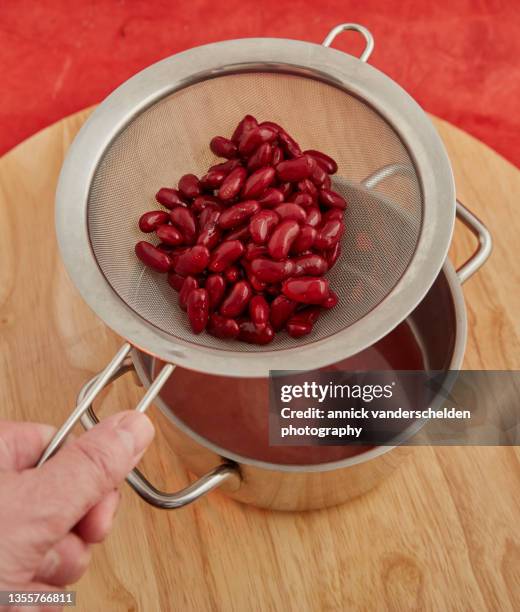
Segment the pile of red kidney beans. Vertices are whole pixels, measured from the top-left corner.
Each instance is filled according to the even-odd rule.
[[[341,251],[341,238],[344,231],[343,212],[347,205],[343,197],[331,189],[331,175],[337,171],[337,163],[326,154],[314,150],[302,151],[297,143],[281,126],[271,122],[258,123],[254,117],[248,115],[239,123],[230,140],[218,135],[210,143],[211,152],[229,161],[213,165],[201,179],[192,174],[182,175],[177,188],[161,188],[156,195],[157,201],[168,210],[155,210],[142,214],[138,225],[145,234],[154,232],[160,241],[157,247],[144,240],[134,246],[138,258],[154,270],[168,274],[168,282],[179,294],[179,306],[187,312],[192,331],[197,334],[204,330],[216,337],[263,345],[272,341],[276,332],[285,329],[291,337],[298,338],[309,334],[323,309],[332,309],[339,301],[324,275],[335,265]]]

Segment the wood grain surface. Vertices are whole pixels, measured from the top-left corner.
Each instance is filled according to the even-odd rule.
[[[305,513],[276,513],[240,505],[216,493],[184,509],[169,512],[156,510],[143,503],[125,484],[122,503],[112,535],[96,549],[90,570],[77,586],[78,610],[200,611],[293,610],[305,611],[362,610],[520,610],[520,453],[518,448],[455,447],[451,448],[413,448],[403,466],[376,490],[341,507]],[[2,418],[44,421],[58,425],[67,417],[81,384],[105,365],[121,342],[83,303],[64,271],[57,249],[54,232],[53,201],[57,177],[67,148],[89,111],[85,111],[59,122],[18,146],[0,160],[0,409]],[[520,369],[519,324],[520,312],[519,217],[520,172],[482,144],[446,123],[435,120],[453,164],[459,198],[486,222],[494,237],[496,247],[486,266],[464,286],[469,318],[469,334],[464,367],[474,369]],[[173,490],[185,486],[192,479],[159,435],[142,463],[157,485]],[[128,377],[116,383],[103,397],[103,412],[133,405],[141,394]],[[464,260],[474,246],[472,236],[458,223],[451,255],[455,263]]]

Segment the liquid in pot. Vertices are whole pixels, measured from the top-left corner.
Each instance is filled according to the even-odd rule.
[[[257,460],[280,464],[304,465],[324,463],[341,460],[368,451],[370,446],[269,446],[269,430],[268,379],[260,379],[215,377],[177,367],[161,391],[161,398],[177,417],[196,433],[223,448],[242,456]],[[421,349],[408,323],[404,322],[376,344],[354,356],[326,368],[321,371],[346,370],[422,370],[425,366]]]

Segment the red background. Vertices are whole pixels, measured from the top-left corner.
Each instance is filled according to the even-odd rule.
[[[252,36],[284,37],[320,42],[334,25],[348,21],[363,23],[372,31],[377,44],[370,62],[400,83],[427,110],[459,126],[482,140],[520,167],[518,140],[520,121],[520,0],[365,0],[355,2],[351,0],[231,0],[221,1],[111,0],[99,1],[49,0],[38,2],[27,0],[3,0],[0,4],[0,154],[40,129],[71,113],[98,102],[119,84],[150,63],[190,47],[219,40]],[[363,45],[355,33],[341,36],[334,46],[358,54]]]

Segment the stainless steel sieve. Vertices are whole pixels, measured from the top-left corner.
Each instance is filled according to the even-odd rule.
[[[126,357],[131,344],[167,363],[137,409],[146,410],[175,365],[216,375],[265,377],[270,369],[312,369],[342,360],[373,344],[408,316],[428,291],[442,267],[451,240],[455,215],[455,190],[450,164],[439,136],[423,111],[394,81],[366,63],[374,46],[371,34],[358,24],[343,24],[333,29],[322,45],[283,39],[241,39],[206,45],[172,56],[140,72],[113,92],[94,112],[71,145],[61,173],[56,198],[57,235],[65,267],[86,302],[112,329],[128,340],[66,423],[42,460],[49,456]],[[245,113],[282,124],[304,148],[321,149],[336,159],[339,169],[332,186],[349,199],[343,256],[328,278],[341,299],[338,307],[323,315],[310,336],[296,340],[279,333],[272,344],[259,347],[191,333],[175,296],[164,277],[144,267],[135,257],[133,247],[140,237],[136,222],[142,213],[155,207],[154,195],[160,186],[174,186],[181,175],[190,172],[201,174],[216,161],[207,144],[214,134],[229,135]],[[329,48],[335,37],[347,29],[363,34],[367,46],[360,59]],[[394,172],[369,190],[362,180],[395,167],[406,168],[406,176]],[[358,248],[361,237],[368,248]]]

